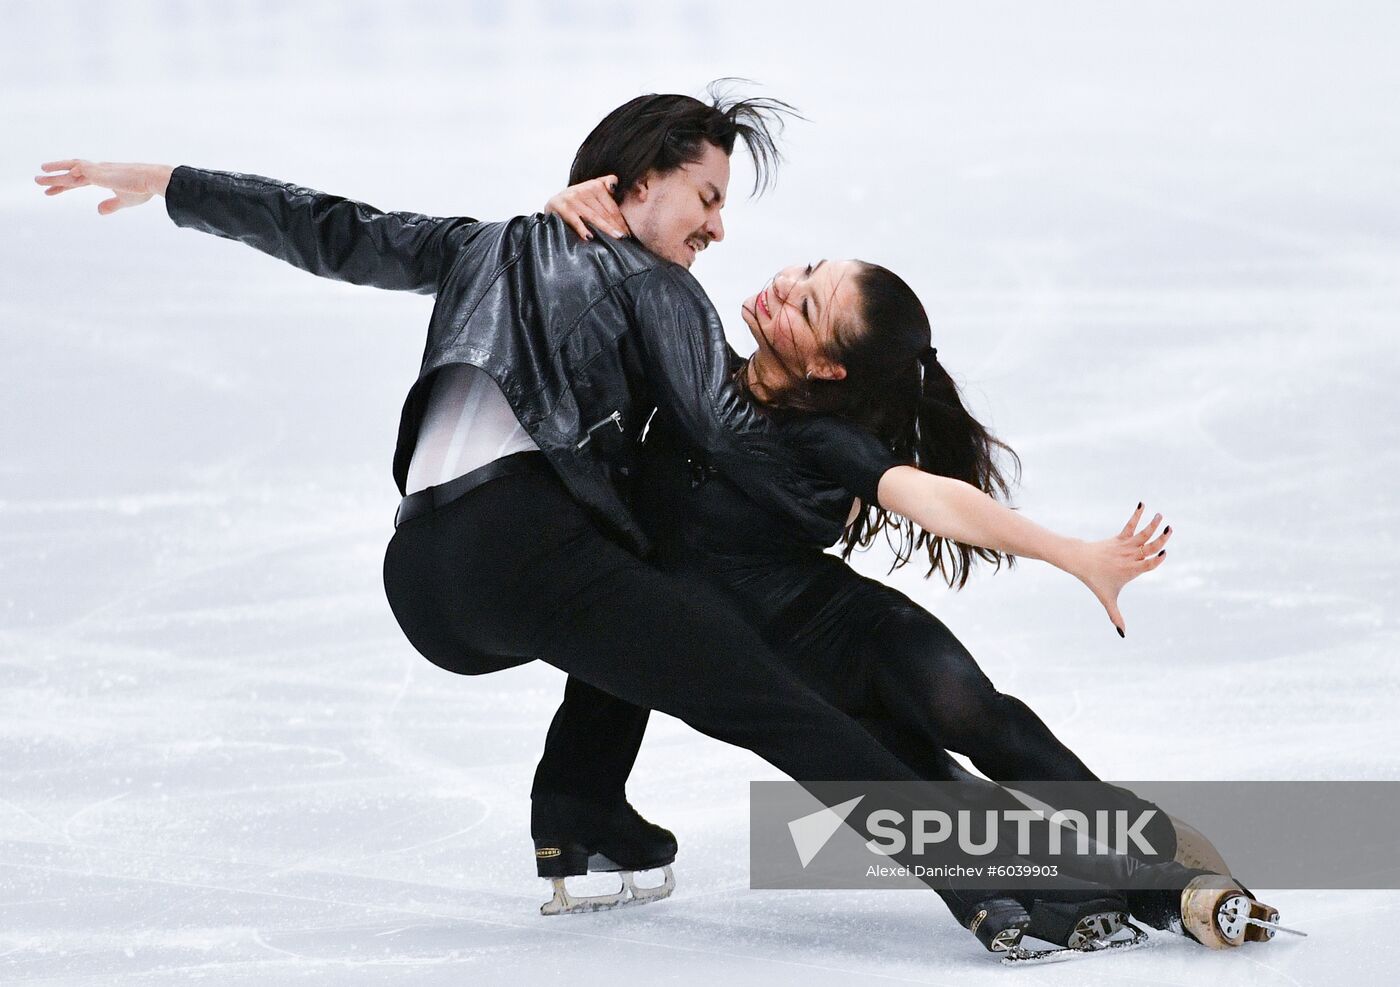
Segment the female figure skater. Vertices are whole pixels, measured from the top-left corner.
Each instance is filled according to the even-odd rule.
[[[852,571],[844,559],[882,534],[898,543],[895,566],[906,564],[920,548],[952,587],[965,585],[975,559],[1011,565],[1017,555],[1042,559],[1081,579],[1102,603],[1120,636],[1125,627],[1115,599],[1120,587],[1103,581],[1084,562],[1085,543],[1054,534],[995,502],[1010,487],[993,454],[1013,452],[971,416],[930,341],[930,323],[914,292],[891,271],[860,261],[826,261],[784,269],[741,307],[758,347],[749,360],[733,362],[736,382],[780,425],[797,467],[827,481],[815,504],[829,526],[815,537],[756,503],[663,425],[648,434],[637,506],[664,570],[699,576],[725,592],[796,675],[862,724],[926,779],[945,779],[956,772],[945,750],[963,753],[990,779],[1037,796],[1060,809],[1149,808],[1128,791],[1103,784],[1023,701],[998,691],[946,625],[897,590]],[[1149,572],[1164,563],[1171,527],[1155,537],[1161,514],[1140,531],[1141,502],[1117,537],[1134,553],[1133,574]],[[1177,835],[1167,814],[1157,811],[1149,831],[1152,845],[1169,858],[1177,851]],[[1197,913],[1184,915],[1187,932],[1210,945],[1239,945],[1244,937],[1222,938]],[[1082,905],[1080,918],[1103,929],[1113,921],[1113,897]],[[857,431],[831,429],[832,418],[860,425]],[[839,538],[845,545],[841,559],[823,551]],[[1274,922],[1278,913],[1254,902],[1260,917]],[[1270,937],[1273,930],[1250,926],[1250,938]],[[1030,908],[1038,894],[1014,895]]]

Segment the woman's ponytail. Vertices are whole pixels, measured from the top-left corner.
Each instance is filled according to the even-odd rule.
[[[938,361],[936,348],[930,346],[920,352],[918,359],[921,375],[920,393],[914,425],[914,463],[924,471],[961,480],[1003,501],[1010,495],[1010,485],[996,462],[997,450],[1008,453],[1019,478],[1019,459],[1011,448],[995,437],[967,411],[956,383]],[[904,555],[904,562],[915,550],[926,549],[930,562],[930,571],[939,570],[950,586],[961,588],[967,581],[975,555],[1000,567],[1003,561],[1010,567],[1015,558],[990,549],[954,542],[920,529],[915,535],[912,523],[906,522],[908,532],[901,545],[913,545]]]

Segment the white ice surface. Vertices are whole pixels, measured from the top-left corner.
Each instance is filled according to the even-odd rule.
[[[747,781],[777,774],[757,759],[656,716],[630,788],[636,805],[680,834],[679,889],[670,902],[614,914],[544,920],[527,837],[529,779],[563,676],[540,664],[472,680],[436,670],[407,646],[384,603],[378,568],[396,500],[388,470],[399,404],[416,371],[430,301],[319,282],[230,243],[173,228],[158,204],[100,219],[90,190],[46,200],[29,180],[39,162],[65,156],[181,162],[270,174],[395,208],[496,217],[537,209],[562,182],[575,145],[603,112],[640,91],[693,90],[718,74],[750,75],[802,108],[776,192],[752,203],[737,166],[728,235],[695,269],[740,338],[736,302],[785,262],[851,254],[885,262],[915,285],[934,318],[939,351],[980,413],[1025,459],[1018,504],[1042,523],[1083,536],[1109,535],[1142,498],[1174,525],[1168,565],[1125,591],[1126,641],[1073,579],[1034,563],[951,593],[910,573],[893,580],[950,623],[1002,689],[1021,695],[1106,778],[1377,779],[1400,777],[1396,599],[1400,147],[1396,9],[1386,4],[878,5],[378,4],[7,4],[0,39],[0,367],[0,983],[730,983],[1361,984],[1394,982],[1400,893],[1283,891],[1266,897],[1312,937],[1218,955],[1162,933],[1147,950],[1033,970],[1002,970],[925,893],[758,893],[747,886]],[[1214,741],[1227,722],[1253,741],[1225,751]]]

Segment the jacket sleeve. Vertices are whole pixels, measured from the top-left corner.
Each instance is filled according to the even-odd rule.
[[[316,275],[366,286],[426,293],[434,293],[474,220],[469,218],[438,218],[403,212],[386,213],[362,203],[252,175],[212,171],[180,166],[173,171],[166,194],[167,213],[176,224],[238,241]]]
[[[731,378],[729,349],[719,317],[694,279],[681,269],[667,266],[632,276],[627,282],[644,372],[659,414],[676,433],[759,502],[791,515],[794,507],[793,491],[788,489],[792,471],[782,453],[780,431],[741,393]]]

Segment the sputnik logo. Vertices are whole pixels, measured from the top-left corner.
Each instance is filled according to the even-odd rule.
[[[826,844],[864,796],[862,795],[832,807],[824,807],[818,811],[789,822],[788,827],[801,863],[804,869]]]

